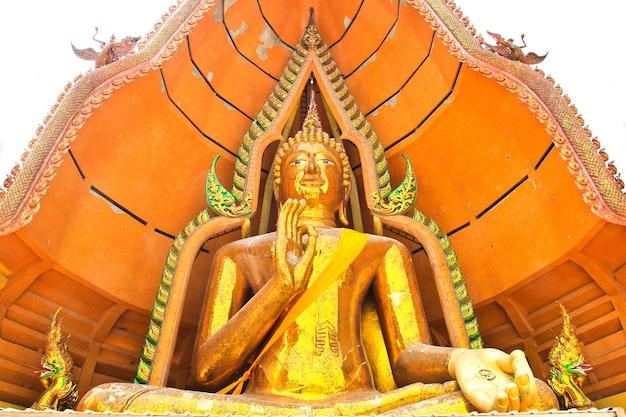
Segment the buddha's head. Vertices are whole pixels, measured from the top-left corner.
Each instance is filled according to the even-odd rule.
[[[277,151],[273,166],[274,180],[274,194],[280,206],[287,198],[303,199],[307,201],[306,215],[310,217],[318,217],[324,220],[338,211],[341,222],[347,225],[346,210],[351,187],[349,162],[345,151],[341,142],[329,137],[327,133],[322,131],[315,107],[311,105],[301,131],[281,145]]]

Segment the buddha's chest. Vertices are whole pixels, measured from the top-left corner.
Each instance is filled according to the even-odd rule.
[[[245,264],[245,275],[254,294],[258,292],[276,273],[276,268],[280,267],[279,255],[275,243],[275,234],[258,241],[254,248],[246,252],[244,256]],[[337,265],[336,258],[343,255],[337,253],[338,244],[340,236],[335,233],[320,233],[316,242],[313,256],[308,267],[299,269],[300,273],[307,274],[307,287],[311,287],[320,277],[325,276],[330,264]],[[363,286],[358,282],[365,274],[354,272],[364,270],[356,266],[354,262],[342,263],[340,275],[335,273],[334,286],[348,285],[353,286]],[[288,245],[283,256],[293,274],[296,270],[295,265],[301,259],[303,252],[307,249],[304,245],[300,248]],[[362,262],[357,258],[356,263]]]

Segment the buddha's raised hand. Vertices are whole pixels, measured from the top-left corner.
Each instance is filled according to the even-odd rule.
[[[275,249],[275,272],[278,278],[287,286],[297,290],[305,289],[309,278],[316,244],[317,234],[313,227],[308,225],[298,228],[299,217],[306,205],[306,200],[287,199],[282,205],[278,218]],[[305,234],[307,238],[305,243],[303,238]]]

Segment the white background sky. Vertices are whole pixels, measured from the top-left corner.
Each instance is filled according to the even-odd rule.
[[[0,13],[0,35],[3,47],[0,63],[1,96],[0,103],[0,184],[16,162],[67,82],[93,67],[93,62],[79,60],[72,52],[70,42],[79,48],[93,47],[99,51],[99,45],[91,40],[96,25],[100,30],[98,39],[107,41],[113,33],[120,39],[127,35],[144,36],[175,0],[44,0],[18,1],[4,1]],[[626,179],[626,56],[624,52],[626,3],[622,0],[598,0],[592,3],[575,0],[456,0],[458,4],[487,41],[491,41],[487,30],[518,40],[524,32],[528,46],[525,51],[550,54],[539,67],[554,78],[571,98],[581,114]]]

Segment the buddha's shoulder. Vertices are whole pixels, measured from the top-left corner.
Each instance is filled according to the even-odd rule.
[[[391,237],[379,235],[363,233],[368,236],[367,244],[366,245],[371,247],[372,246],[382,250],[382,249],[394,247],[404,248],[403,244],[397,240]],[[342,229],[338,228],[334,228],[325,230],[324,235],[333,238],[340,239],[342,233]]]
[[[253,236],[236,240],[226,244],[222,248],[236,248],[253,246],[262,245],[269,245],[274,243],[276,238],[276,233],[274,232]]]
[[[370,235],[368,240],[368,244],[387,248],[396,247],[401,248],[405,248],[404,244],[393,238],[392,237],[376,235]]]

